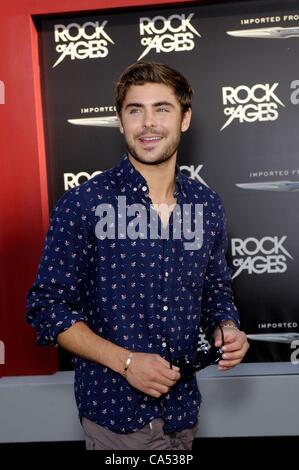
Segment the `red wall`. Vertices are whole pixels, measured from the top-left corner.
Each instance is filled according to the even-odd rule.
[[[0,365],[0,375],[46,374],[57,370],[56,353],[55,348],[36,348],[34,331],[25,323],[24,317],[26,293],[34,278],[41,253],[48,220],[48,208],[45,163],[45,159],[37,51],[37,35],[32,19],[33,15],[107,9],[134,6],[144,6],[181,3],[201,3],[198,1],[174,0],[153,0],[149,1],[135,0],[14,0],[2,3],[0,22],[0,79],[5,85],[5,104],[0,104],[0,173],[1,177],[0,190],[0,339],[5,345],[5,365]]]

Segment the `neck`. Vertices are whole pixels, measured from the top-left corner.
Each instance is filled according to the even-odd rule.
[[[141,174],[145,179],[149,188],[149,195],[153,203],[159,204],[162,203],[170,203],[174,201],[173,193],[175,189],[175,175],[176,155],[164,162],[154,165],[147,165],[140,162],[133,158],[132,158],[130,154],[128,156],[131,163]]]

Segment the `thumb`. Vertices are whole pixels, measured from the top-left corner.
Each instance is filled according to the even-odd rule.
[[[219,327],[217,327],[215,331],[214,338],[215,338],[215,342],[214,343],[216,347],[221,347],[222,345],[222,338],[221,331]]]

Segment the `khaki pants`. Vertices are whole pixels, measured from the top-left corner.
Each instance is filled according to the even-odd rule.
[[[155,419],[143,428],[135,432],[127,434],[123,434],[115,433],[93,422],[86,418],[82,418],[82,424],[85,432],[86,446],[86,450],[191,450],[194,437],[196,433],[197,425],[179,432],[175,432],[171,434],[165,434],[163,430],[164,421],[160,418]]]

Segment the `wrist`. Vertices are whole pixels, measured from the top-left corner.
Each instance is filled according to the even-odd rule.
[[[128,351],[128,354],[127,359],[123,368],[122,375],[126,378],[128,370],[130,366],[133,354],[133,352],[132,351]]]
[[[124,368],[128,357],[129,350],[125,348],[107,341],[107,349],[102,349],[101,354],[101,358],[98,362],[104,366],[107,367],[120,374],[123,375]]]
[[[231,328],[239,330],[238,326],[236,324],[233,320],[222,320],[224,321],[220,322],[219,326],[222,328]]]
[[[116,345],[117,349],[115,352],[114,359],[114,363],[112,367],[111,368],[116,372],[125,377],[128,371],[128,369],[131,363],[132,357],[133,352],[125,348]]]

